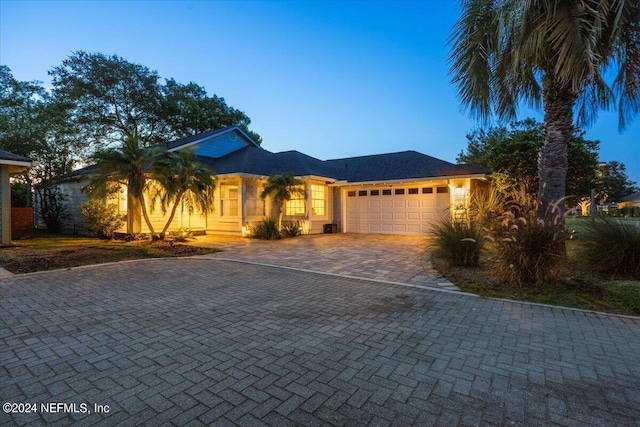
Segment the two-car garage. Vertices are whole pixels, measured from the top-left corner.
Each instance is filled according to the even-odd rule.
[[[356,233],[407,234],[423,234],[430,231],[433,223],[444,216],[450,203],[449,187],[445,185],[426,184],[421,184],[349,187],[343,189],[343,232]]]

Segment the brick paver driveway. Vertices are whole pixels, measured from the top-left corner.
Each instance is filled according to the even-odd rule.
[[[441,276],[432,268],[427,248],[430,242],[427,236],[410,236],[363,234],[327,234],[325,235],[310,235],[278,241],[266,241],[246,238],[211,236],[200,236],[195,244],[202,246],[211,246],[225,250],[213,256],[219,258],[241,260],[267,264],[322,272],[353,277],[360,277],[454,290],[458,288]]]
[[[640,319],[478,298],[459,293],[409,287],[215,259],[166,259],[124,263],[0,279],[0,401],[35,404],[30,414],[0,414],[0,425],[38,425],[46,422],[59,425],[289,425],[514,425],[607,426],[640,424]],[[108,413],[95,413],[95,404],[110,408]],[[9,410],[26,410],[16,404]]]

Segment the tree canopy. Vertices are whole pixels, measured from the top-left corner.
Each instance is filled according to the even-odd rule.
[[[224,99],[215,95],[209,96],[204,88],[192,82],[183,85],[170,78],[162,85],[158,73],[145,66],[130,62],[120,56],[78,51],[48,72],[52,77],[54,95],[68,103],[70,116],[76,125],[76,132],[98,148],[129,137],[138,137],[143,144],[148,145],[191,135],[201,132],[238,124],[260,144],[261,137],[247,128],[251,121],[245,113],[227,105]]]
[[[626,174],[626,169],[625,165],[617,161],[599,162],[596,169],[595,185],[596,193],[596,200],[598,204],[604,204],[614,202],[620,202],[624,197],[637,191],[636,183],[632,182]]]
[[[521,189],[535,196],[538,186],[538,172],[536,160],[543,143],[544,124],[538,122],[533,119],[527,119],[507,126],[494,126],[484,129],[477,129],[467,135],[468,143],[467,149],[458,155],[457,162],[476,164],[491,169],[500,187]],[[598,154],[599,141],[588,140],[584,138],[584,132],[574,128],[569,144],[568,151],[567,193],[570,197],[566,200],[569,205],[575,205],[581,199],[589,196],[594,185]]]

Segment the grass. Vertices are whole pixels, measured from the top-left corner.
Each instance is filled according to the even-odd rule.
[[[0,266],[15,274],[75,267],[85,265],[139,259],[200,255],[220,251],[213,248],[204,248],[191,245],[170,244],[169,242],[158,241],[154,242],[143,240],[127,242],[120,240],[105,241],[94,238],[69,235],[58,235],[41,232],[36,232],[34,239],[17,241],[11,246],[0,247]]]
[[[492,297],[569,307],[628,315],[640,316],[640,281],[627,278],[612,280],[610,276],[594,273],[588,270],[578,259],[580,240],[569,240],[567,244],[567,260],[558,279],[552,283],[546,283],[533,287],[523,286],[517,287],[498,282],[491,276],[491,248],[481,255],[479,268],[451,267],[441,260],[433,259],[435,268],[463,291],[486,297]]]

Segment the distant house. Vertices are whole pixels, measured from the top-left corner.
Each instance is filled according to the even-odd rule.
[[[335,224],[337,231],[348,233],[422,234],[430,231],[432,222],[442,217],[450,205],[463,202],[477,188],[486,184],[490,171],[480,166],[454,164],[414,151],[410,151],[328,160],[320,160],[296,151],[273,153],[261,147],[236,125],[222,130],[212,131],[165,143],[165,148],[171,151],[190,149],[198,156],[198,160],[210,166],[217,176],[216,205],[213,212],[203,213],[181,208],[171,224],[171,229],[186,228],[211,234],[245,235],[250,225],[266,217],[278,215],[278,208],[270,198],[262,200],[260,195],[267,178],[273,174],[289,172],[304,180],[307,193],[307,199],[293,199],[286,203],[283,221],[300,221],[304,233],[322,233],[328,224]],[[62,188],[72,202],[72,210],[87,198],[79,191],[85,184],[90,168],[69,174]],[[155,228],[160,228],[166,220],[160,209],[155,209],[151,219]],[[120,211],[126,213],[126,188],[122,188],[117,201]],[[147,232],[143,221],[141,232]],[[71,215],[80,222],[79,214]]]
[[[0,215],[1,219],[0,234],[0,244],[5,245],[11,243],[11,196],[10,175],[21,173],[34,166],[34,162],[30,159],[4,150],[0,150]]]
[[[623,208],[640,207],[640,191],[631,194],[622,199],[622,202],[618,203],[618,208]]]

